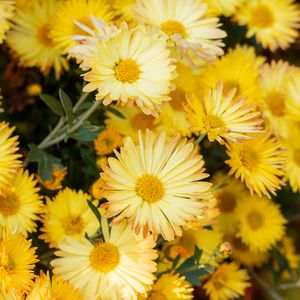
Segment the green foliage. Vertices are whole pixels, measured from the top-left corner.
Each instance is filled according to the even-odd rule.
[[[41,100],[56,114],[60,116],[62,116],[64,115],[64,111],[62,106],[59,101],[54,97],[43,93],[39,95]]]
[[[68,122],[69,128],[71,128],[73,124],[74,115],[73,114],[73,106],[72,102],[70,98],[63,90],[64,89],[59,89],[59,95],[60,101],[66,115],[67,120]]]

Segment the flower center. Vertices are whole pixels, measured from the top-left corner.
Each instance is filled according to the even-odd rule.
[[[174,109],[178,111],[182,111],[183,109],[183,107],[182,103],[183,103],[182,99],[185,99],[185,93],[183,91],[178,88],[176,88],[176,90],[172,92],[171,91],[171,96],[172,100],[170,101],[169,102],[173,109]]]
[[[256,151],[252,149],[248,148],[245,147],[240,153],[240,158],[241,162],[246,168],[251,169],[255,168],[257,165],[259,161],[259,157]]]
[[[260,4],[254,7],[251,12],[252,17],[251,17],[253,25],[260,28],[266,28],[272,26],[274,22],[274,17],[272,11],[266,5]]]
[[[152,175],[147,175],[147,174],[142,176],[142,177],[138,179],[136,186],[137,195],[143,199],[145,201],[149,203],[153,203],[156,202],[161,199],[164,195],[164,189],[162,184],[160,180],[156,177]]]
[[[139,78],[140,73],[139,68],[136,62],[130,59],[124,59],[126,60],[122,60],[116,65],[115,70],[115,75],[118,81],[125,82],[132,83],[138,80]]]
[[[300,149],[298,149],[294,151],[294,160],[299,167],[300,167]]]
[[[140,112],[141,113],[137,113],[132,119],[131,122],[130,122],[133,129],[137,130],[139,129],[144,130],[148,128],[149,129],[154,129],[154,122],[155,118],[153,116],[149,115],[145,115],[144,113]]]
[[[279,93],[274,93],[270,95],[269,95],[267,100],[269,104],[269,107],[271,111],[274,116],[283,116],[285,113],[285,98],[283,94]]]
[[[264,219],[261,213],[255,210],[249,213],[247,217],[247,220],[250,226],[253,230],[256,230],[262,227]]]
[[[49,31],[49,27],[46,23],[45,25],[41,26],[38,31],[37,34],[37,38],[43,45],[48,47],[52,47],[53,45],[52,39],[50,38]]]
[[[106,273],[111,271],[115,269],[119,263],[120,259],[119,251],[118,251],[117,247],[111,244],[107,243],[98,243],[92,251],[90,255],[90,262],[92,267],[97,271]]]
[[[165,295],[158,291],[154,291],[150,292],[150,293],[147,298],[147,300],[167,300],[167,297]]]
[[[2,195],[0,195],[0,213],[5,216],[9,216],[15,214],[19,211],[20,205],[19,201],[15,193],[11,192],[7,192],[6,194]]]
[[[0,275],[1,273],[1,269],[3,269],[8,273],[12,273],[14,271],[15,265],[13,261],[7,253],[6,253],[5,249],[0,249]]]
[[[185,36],[187,35],[184,27],[183,24],[175,20],[168,20],[170,21],[163,22],[160,27],[161,27],[161,30],[165,32],[167,35],[171,36],[175,34],[179,34],[183,37],[187,37]]]
[[[69,235],[73,235],[82,233],[84,228],[84,224],[82,218],[79,216],[67,216],[61,220],[62,225],[66,234]]]
[[[219,117],[214,115],[207,115],[203,117],[203,123],[204,127],[207,132],[214,129],[222,129],[224,128],[224,124],[223,120]]]
[[[217,196],[218,202],[218,207],[222,213],[229,213],[233,211],[236,205],[236,197],[232,192],[228,191],[223,191]]]

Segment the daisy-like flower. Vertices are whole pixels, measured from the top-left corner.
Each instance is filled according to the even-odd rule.
[[[69,188],[66,188],[58,193],[53,200],[47,199],[47,203],[44,209],[44,214],[42,219],[44,227],[40,230],[43,232],[40,236],[44,241],[49,243],[51,247],[57,247],[58,243],[66,239],[66,237],[72,237],[79,240],[85,240],[84,234],[92,235],[96,232],[99,226],[97,219],[87,204],[87,200],[90,200],[90,196],[80,190],[76,191]]]
[[[203,0],[203,2],[207,4],[207,11],[206,15],[211,16],[216,16],[223,15],[228,17],[234,14],[239,6],[245,1],[243,0],[225,0],[227,1],[221,0]]]
[[[18,159],[22,156],[16,153],[18,150],[18,136],[11,136],[15,128],[14,126],[10,128],[8,123],[4,122],[0,122],[0,190],[6,186],[16,173],[22,162]]]
[[[261,252],[269,250],[273,246],[282,238],[285,232],[285,225],[286,221],[281,212],[277,204],[273,203],[270,199],[264,197],[253,196],[246,198],[239,202],[235,210],[236,215],[239,223],[239,229],[237,233],[237,237],[240,237],[243,242],[254,252]]]
[[[286,162],[286,151],[282,149],[281,145],[277,139],[273,137],[268,133],[260,134],[251,135],[252,138],[240,144],[230,142],[226,145],[227,149],[227,153],[230,158],[226,162],[231,168],[229,175],[235,174],[235,178],[240,178],[243,183],[244,181],[252,195],[255,191],[259,196],[264,195],[270,197],[270,194],[276,195],[276,189],[280,189],[283,182],[280,177],[284,175],[284,169]]]
[[[126,140],[124,147],[121,147],[120,152],[115,152],[117,158],[108,158],[109,167],[104,167],[102,177],[107,183],[107,190],[104,195],[109,202],[105,203],[108,217],[114,217],[115,223],[126,218],[137,233],[142,230],[145,237],[150,230],[154,235],[161,234],[167,240],[173,240],[175,235],[181,235],[181,228],[186,222],[195,220],[200,215],[205,204],[201,200],[210,196],[208,190],[211,184],[207,182],[200,181],[208,176],[204,172],[202,156],[198,154],[193,144],[180,139],[179,135],[166,140],[166,134],[162,133],[157,136],[152,132],[147,130],[145,134],[139,133],[139,144],[135,145],[131,137]]]
[[[234,100],[236,89],[232,89],[227,93],[223,95],[223,84],[220,80],[215,89],[210,89],[204,92],[198,98],[195,94],[187,98],[187,102],[185,105],[185,109],[187,113],[187,117],[191,124],[191,130],[200,132],[200,134],[207,134],[208,138],[211,142],[215,140],[224,145],[224,139],[225,139],[235,142],[239,142],[250,138],[244,133],[256,133],[261,132],[262,129],[261,125],[262,121],[259,117],[261,113],[254,111],[255,107],[251,104],[245,105],[245,97],[235,101]]]
[[[173,274],[172,272],[164,274],[156,281],[151,290],[146,298],[148,300],[156,300],[161,299],[170,300],[193,299],[193,288],[190,283],[186,281],[184,276],[181,276],[177,273]]]
[[[19,296],[29,291],[33,282],[34,272],[33,274],[34,265],[37,261],[35,253],[35,248],[31,248],[31,241],[26,240],[24,236],[20,234],[16,234],[12,235],[9,231],[4,228],[2,228],[2,235],[0,231],[0,292],[7,293],[13,296],[13,299],[19,299]]]
[[[209,297],[210,300],[226,300],[238,298],[243,295],[246,288],[250,286],[250,278],[246,270],[240,269],[238,264],[234,262],[230,263],[224,263],[217,268],[216,270],[204,285],[203,287],[206,291],[206,293]]]
[[[134,20],[135,13],[134,10],[136,2],[135,0],[114,0],[113,7],[116,12],[117,15],[123,20],[129,22]]]
[[[85,299],[98,299],[98,297],[115,300],[120,299],[137,299],[137,293],[145,294],[147,286],[152,284],[154,279],[153,273],[156,271],[156,263],[153,261],[158,257],[154,249],[155,243],[152,236],[145,238],[135,235],[125,221],[112,226],[110,233],[102,227],[104,234],[104,241],[93,244],[86,240],[78,241],[68,237],[65,242],[60,243],[59,248],[61,249],[55,253],[59,258],[52,261],[54,272],[60,278],[64,280],[69,280],[74,287],[79,288]]]
[[[88,39],[85,44],[76,46],[71,49],[70,53],[82,61],[81,65],[85,70],[90,69],[83,77],[88,83],[84,88],[85,93],[97,90],[96,100],[103,100],[104,105],[107,105],[114,101],[122,104],[131,106],[134,102],[142,109],[145,114],[152,114],[156,116],[162,102],[170,100],[169,94],[171,87],[171,81],[175,76],[174,72],[175,68],[170,57],[170,52],[166,47],[166,39],[152,28],[141,25],[130,30],[126,23],[122,23],[119,29],[114,29],[112,34],[105,39]]]
[[[39,68],[43,73],[47,74],[53,66],[57,78],[62,71],[68,69],[68,65],[60,50],[55,49],[52,39],[49,34],[50,25],[53,20],[57,8],[58,0],[46,0],[44,1],[35,1],[31,7],[17,10],[16,16],[14,18],[14,24],[7,37],[7,42],[10,48],[17,54],[19,61],[22,66]]]
[[[268,1],[262,0],[248,0],[243,4],[236,14],[236,19],[239,25],[246,25],[248,28],[246,36],[249,38],[255,36],[258,42],[261,43],[264,48],[268,48],[272,51],[279,49],[277,48],[285,49],[289,47],[299,35],[298,31],[300,24],[300,11],[298,5],[292,0],[272,0]]]
[[[6,225],[11,231],[18,230],[18,232],[26,236],[27,234],[36,230],[36,221],[39,219],[38,214],[41,212],[43,203],[42,204],[41,198],[38,193],[39,189],[37,186],[37,180],[34,179],[34,175],[30,175],[27,170],[20,169],[11,181],[2,191],[0,195],[0,225]]]
[[[209,60],[214,60],[215,57],[223,54],[222,48],[224,45],[221,40],[226,36],[226,32],[220,29],[219,18],[209,18],[205,17],[206,5],[197,0],[138,0],[136,7],[137,18],[140,22],[151,25],[157,28],[166,35],[171,43],[178,49],[180,54],[182,55],[186,54],[190,56],[189,51],[193,54]]]
[[[10,21],[12,18],[14,14],[15,5],[15,1],[11,0],[0,0],[0,44],[2,43],[5,38],[6,33],[8,29],[9,29],[11,25]]]
[[[74,288],[67,282],[57,278],[54,274],[51,279],[48,272],[46,276],[41,270],[40,276],[36,278],[33,286],[31,291],[26,298],[26,300],[52,300],[56,299],[73,300],[83,300],[83,298],[80,294],[79,290]]]
[[[69,0],[65,1],[62,1],[57,8],[56,13],[51,28],[51,36],[54,42],[56,47],[63,51],[65,53],[73,46],[76,44],[73,38],[74,35],[86,35],[85,31],[81,29],[81,27],[77,25],[75,21],[88,27],[93,27],[92,25],[91,16],[94,16],[95,18],[103,20],[105,22],[110,22],[113,17],[113,13],[111,12],[109,4],[104,0]]]
[[[278,249],[281,254],[286,258],[289,264],[289,266],[292,270],[296,270],[299,268],[300,262],[300,255],[295,251],[297,251],[295,246],[293,238],[292,238],[288,236],[284,236],[282,240],[281,241],[279,249]]]

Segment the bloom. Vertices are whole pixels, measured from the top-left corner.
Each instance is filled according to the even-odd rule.
[[[175,76],[174,72],[175,68],[169,56],[170,52],[166,47],[166,41],[164,37],[151,28],[141,25],[130,30],[126,23],[122,23],[119,29],[114,29],[112,34],[108,35],[105,39],[90,38],[85,44],[73,47],[70,51],[70,53],[84,62],[80,65],[84,70],[92,69],[83,76],[88,83],[84,88],[84,91],[89,92],[97,90],[96,100],[103,100],[104,105],[107,105],[114,101],[122,104],[131,106],[134,102],[140,107],[145,114],[152,114],[156,116],[159,109],[160,104],[170,99],[168,95],[171,88],[171,81]]]
[[[234,142],[239,142],[249,138],[245,133],[256,133],[261,131],[261,125],[262,121],[259,117],[260,113],[254,111],[254,105],[245,105],[245,99],[242,98],[235,102],[234,101],[234,97],[237,89],[232,89],[225,94],[223,94],[223,84],[220,80],[215,88],[204,92],[199,98],[194,95],[187,97],[187,102],[185,106],[188,118],[194,131],[198,131],[202,134],[207,134],[208,138],[211,142],[215,140],[222,144],[224,143],[223,138],[230,140]]]
[[[79,288],[81,292],[86,299],[95,299],[100,296],[106,299],[137,299],[136,293],[146,293],[146,286],[153,283],[154,276],[152,273],[156,271],[156,264],[153,260],[157,258],[156,251],[152,248],[156,245],[151,236],[144,239],[140,236],[135,235],[127,225],[125,221],[112,226],[110,233],[104,234],[104,241],[93,244],[86,240],[78,241],[68,237],[66,241],[59,244],[60,250],[55,253],[59,257],[51,262],[54,268],[54,272],[58,277],[64,280],[69,280],[73,286]]]
[[[6,33],[7,31],[10,27],[10,21],[12,18],[14,14],[15,4],[13,0],[1,0],[0,3],[0,44],[2,43],[5,38]]]
[[[67,168],[59,168],[54,166],[52,169],[52,175],[51,179],[44,182],[43,183],[44,188],[48,189],[49,190],[57,190],[62,188],[62,182],[67,174]]]
[[[181,235],[181,226],[201,215],[201,211],[204,205],[200,200],[208,197],[207,193],[211,183],[199,181],[209,176],[204,171],[202,158],[192,144],[180,139],[179,135],[166,140],[166,134],[162,133],[157,136],[152,132],[147,130],[145,134],[139,133],[139,144],[135,145],[131,137],[126,140],[124,147],[121,147],[120,152],[115,152],[117,158],[108,158],[109,167],[104,167],[101,175],[107,184],[107,189],[104,195],[108,202],[104,204],[107,209],[107,217],[113,217],[116,222],[128,217],[133,230],[139,232],[141,228],[145,235],[150,231],[156,234],[161,234],[167,240],[173,240],[175,235]]]
[[[260,42],[264,48],[269,48],[272,52],[280,48],[284,49],[288,48],[291,43],[293,43],[298,36],[298,29],[300,25],[300,11],[297,4],[292,0],[272,0],[268,1],[260,0],[249,0],[244,3],[237,12],[235,17],[239,25],[246,25],[248,28],[246,36],[249,38],[255,36],[258,42]]]
[[[203,2],[207,4],[207,11],[206,15],[213,16],[220,16],[218,15],[230,16],[234,14],[237,10],[238,7],[242,4],[244,0],[225,0],[227,1],[219,0],[203,0]]]
[[[35,223],[39,218],[38,214],[41,212],[43,203],[42,204],[41,198],[38,193],[39,191],[36,180],[34,180],[34,175],[29,175],[28,170],[19,169],[16,175],[6,187],[2,191],[0,195],[0,225],[6,225],[12,232],[16,230],[27,237],[27,234],[36,230],[37,224]]]
[[[89,194],[84,193],[80,190],[76,191],[69,188],[65,188],[56,195],[53,200],[47,199],[47,203],[44,209],[44,214],[42,219],[43,227],[41,230],[43,232],[40,236],[44,241],[50,243],[50,247],[57,247],[58,243],[66,238],[66,237],[71,236],[76,239],[81,240],[85,239],[84,235],[86,234],[90,235],[94,234],[97,230],[99,226],[98,222],[95,216],[88,206],[87,202],[90,198]]]
[[[244,199],[238,203],[235,212],[237,218],[239,223],[239,229],[237,233],[237,237],[240,237],[243,242],[254,252],[261,252],[269,250],[273,245],[282,238],[285,232],[285,228],[284,225],[286,221],[280,211],[279,207],[269,199],[265,197],[260,198],[256,196],[252,196]]]
[[[239,265],[234,262],[230,263],[224,263],[217,268],[216,270],[204,285],[203,287],[206,291],[206,294],[210,296],[210,300],[227,300],[237,298],[244,294],[244,290],[250,286],[249,279],[250,279],[248,275],[246,270],[242,269],[239,269]]]
[[[240,178],[243,183],[244,181],[252,195],[255,191],[259,196],[264,195],[270,197],[270,193],[274,195],[276,194],[276,190],[279,189],[283,182],[280,177],[284,175],[284,169],[286,161],[286,152],[282,149],[281,145],[276,138],[273,137],[268,133],[250,135],[252,138],[240,144],[230,142],[226,144],[229,160],[224,161],[231,167],[229,175],[235,174],[235,178]]]

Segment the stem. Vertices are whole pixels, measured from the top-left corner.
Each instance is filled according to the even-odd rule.
[[[198,138],[194,143],[195,147],[197,144],[201,144],[200,143],[204,138],[206,135],[207,134],[201,134]]]
[[[289,289],[298,288],[300,287],[300,278],[298,281],[294,282],[287,283],[279,285],[278,288],[278,289],[285,290]]]
[[[89,93],[83,93],[80,98],[79,98],[77,102],[74,106],[73,109],[73,113],[76,113],[81,104],[82,104],[89,95]]]

